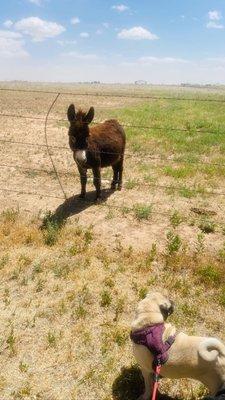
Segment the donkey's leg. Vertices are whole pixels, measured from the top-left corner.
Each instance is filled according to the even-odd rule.
[[[114,190],[116,189],[116,184],[118,183],[119,171],[117,163],[116,165],[114,165],[112,166],[113,170],[113,179],[111,183],[111,189]]]
[[[79,197],[81,198],[85,198],[86,194],[87,175],[87,170],[83,168],[80,166],[78,166],[78,168],[80,175],[81,189],[81,193]]]
[[[95,167],[92,169],[94,177],[93,182],[96,189],[96,200],[101,198],[101,171],[100,167]]]
[[[122,188],[122,180],[123,170],[123,166],[124,156],[122,156],[120,162],[119,160],[118,171],[119,169],[118,176],[119,174],[118,179],[118,190],[121,190]]]

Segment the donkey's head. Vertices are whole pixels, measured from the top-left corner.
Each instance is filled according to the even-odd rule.
[[[83,112],[82,110],[78,110],[77,114],[75,110],[74,104],[71,104],[68,109],[67,114],[69,122],[70,122],[69,135],[71,147],[75,149],[85,149],[87,146],[87,138],[89,135],[89,128],[88,126],[92,121],[94,117],[94,109],[92,106],[87,113]]]

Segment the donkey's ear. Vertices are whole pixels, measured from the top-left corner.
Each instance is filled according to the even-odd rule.
[[[90,107],[89,111],[88,112],[83,119],[83,121],[89,124],[90,123],[91,123],[94,117],[94,107]]]
[[[76,118],[76,116],[74,104],[71,104],[68,109],[67,114],[68,120],[71,122],[75,120]]]

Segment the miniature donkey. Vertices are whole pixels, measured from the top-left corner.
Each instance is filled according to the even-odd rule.
[[[96,200],[101,198],[101,167],[113,166],[113,178],[110,189],[115,190],[117,185],[118,190],[121,190],[122,184],[122,176],[124,155],[126,139],[124,130],[117,120],[111,119],[91,127],[88,126],[92,121],[94,117],[94,109],[93,107],[86,113],[81,110],[75,111],[75,107],[72,103],[68,109],[67,115],[70,123],[69,134],[69,143],[70,147],[73,152],[73,156],[78,168],[80,174],[81,188],[80,198],[84,198],[86,194],[87,173],[87,169],[92,169],[94,178],[93,182],[96,189]]]

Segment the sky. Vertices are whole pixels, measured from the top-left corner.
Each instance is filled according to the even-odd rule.
[[[0,0],[0,80],[54,81],[67,82],[92,81],[129,83],[138,80],[143,80],[153,84],[208,83],[216,83],[225,84],[225,0],[129,0],[123,1],[105,0]]]

